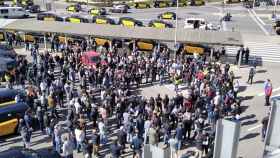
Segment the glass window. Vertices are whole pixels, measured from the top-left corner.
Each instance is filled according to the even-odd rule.
[[[7,14],[8,13],[8,9],[1,9],[0,12],[2,14]]]

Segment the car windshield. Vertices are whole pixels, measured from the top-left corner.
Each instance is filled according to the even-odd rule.
[[[194,23],[194,20],[188,20],[187,23],[192,24]]]
[[[99,63],[101,59],[100,58],[99,56],[93,56],[90,58],[91,62],[95,63]]]

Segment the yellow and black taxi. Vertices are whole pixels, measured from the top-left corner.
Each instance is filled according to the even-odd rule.
[[[137,50],[145,52],[150,52],[154,50],[154,49],[157,45],[157,43],[155,41],[151,40],[139,40],[141,39],[134,41],[129,41],[128,43],[128,47],[131,51],[133,49],[133,45],[135,41],[135,46],[137,49]],[[167,45],[163,44],[160,45],[161,50],[163,48],[167,48]]]
[[[5,41],[5,36],[4,32],[0,32],[0,41]]]
[[[143,22],[140,21],[130,17],[121,17],[119,20],[119,25],[120,25],[128,27],[143,26]]]
[[[10,77],[14,76],[16,67],[16,60],[10,57],[5,57],[1,56],[0,59],[1,57],[0,64],[0,77],[2,81],[8,81],[6,80],[11,79]],[[0,95],[0,104],[1,102],[1,94]],[[1,89],[0,92],[1,93]]]
[[[0,105],[0,136],[4,136],[17,133],[17,128],[19,123],[19,119],[24,117],[25,112],[29,109],[29,107],[26,103],[22,102],[17,103],[15,102],[9,102],[1,104]]]
[[[39,41],[43,41],[42,39],[44,38],[43,34],[39,33],[29,32],[24,33],[20,32],[20,35],[21,41],[26,42],[30,42],[32,43],[36,41],[39,42]]]
[[[25,96],[24,91],[19,91],[14,89],[10,89],[2,88],[0,90],[0,137],[3,136],[12,134],[17,133],[17,129],[20,117],[21,118],[23,118],[25,111],[30,108],[29,107],[26,103],[23,102]],[[18,94],[22,100],[19,101],[21,102],[15,102],[17,101],[15,99]]]
[[[150,1],[146,1],[136,0],[134,2],[134,7],[137,9],[151,8]]]
[[[206,52],[209,52],[210,50],[210,48],[209,47],[205,45],[199,44],[185,43],[187,44],[181,44],[179,49],[188,54],[195,54],[202,55]]]
[[[80,12],[82,10],[81,5],[80,3],[76,3],[78,4],[71,5],[67,7],[66,8],[67,11],[70,12]]]
[[[96,16],[98,17],[93,17],[93,18],[92,22],[96,24],[109,24],[114,25],[115,23],[115,21],[113,19],[105,17],[106,16]]]
[[[189,4],[191,5],[189,6],[200,6],[205,5],[205,1],[203,0],[190,0]]]
[[[16,6],[25,7],[26,6],[30,6],[34,5],[34,4],[33,0],[13,0],[13,5]]]
[[[179,1],[178,5],[179,7],[183,7],[188,6],[188,0],[179,0],[178,3]],[[173,7],[177,7],[177,0],[172,0],[171,5]]]
[[[53,13],[41,13],[37,14],[37,20],[46,21],[63,21],[65,20],[61,17],[60,17],[57,15]]]
[[[68,44],[75,43],[79,42],[77,43],[79,43],[83,40],[85,40],[85,38],[80,36],[71,35],[70,37],[69,34],[66,38],[65,35],[61,34],[57,34],[53,37],[56,38],[59,42],[60,43],[66,44],[64,43],[68,42]]]
[[[73,15],[69,17],[66,17],[65,20],[66,22],[75,23],[89,23],[89,19],[81,17],[82,16],[77,15]]]
[[[88,12],[90,15],[95,16],[106,15],[106,9],[104,8],[93,7],[95,8],[91,8]]]
[[[154,7],[156,8],[160,8],[169,7],[170,3],[169,5],[169,1],[160,0],[156,0],[154,3]]]
[[[162,29],[163,28],[173,28],[173,25],[172,24],[162,20],[152,20],[150,21],[148,26],[151,27]]]
[[[158,19],[171,20],[175,20],[176,18],[176,13],[172,12],[165,12],[163,13],[158,15]]]
[[[242,1],[240,0],[226,0],[225,2],[228,4],[236,3],[240,3]]]

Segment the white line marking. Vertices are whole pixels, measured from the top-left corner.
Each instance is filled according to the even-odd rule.
[[[248,129],[247,131],[249,132],[259,128],[262,127],[262,124],[260,124],[258,125]]]
[[[263,92],[258,94],[256,95],[258,96],[264,96],[266,94]],[[275,92],[280,90],[280,87],[277,88],[272,90],[272,92]]]
[[[261,29],[265,34],[265,35],[269,35],[269,33],[264,27],[254,16],[249,9],[247,10],[250,16],[257,24],[257,26],[258,24]]]
[[[262,19],[258,16],[254,10],[251,10],[254,15],[259,21],[260,23],[261,21],[262,25],[266,25]]]

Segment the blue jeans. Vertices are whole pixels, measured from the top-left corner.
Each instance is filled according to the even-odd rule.
[[[182,145],[182,140],[178,140],[177,138],[177,150],[180,150]]]

